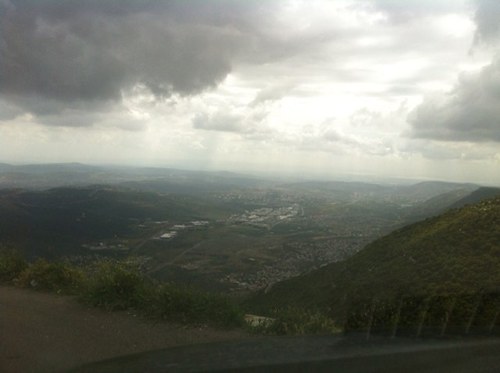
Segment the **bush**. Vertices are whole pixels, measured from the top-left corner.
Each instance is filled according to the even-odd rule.
[[[81,298],[86,303],[109,310],[123,310],[132,308],[150,317],[187,324],[208,324],[224,327],[242,326],[243,322],[243,314],[236,306],[225,297],[201,292],[168,284],[155,284],[145,278],[133,264],[122,262],[115,262],[107,260],[96,263],[89,271],[89,278]]]
[[[81,271],[65,263],[52,263],[45,260],[38,260],[24,269],[19,277],[19,285],[25,287],[31,287],[39,290],[54,291],[60,293],[75,294],[83,284],[83,275]]]
[[[0,283],[4,283],[9,282],[17,278],[23,270],[25,270],[28,265],[24,259],[18,251],[12,250],[2,249],[0,252]]]
[[[143,277],[135,266],[124,262],[113,262],[108,260],[104,260],[97,263],[91,268],[89,276],[81,297],[83,301],[92,305],[103,308],[110,311],[115,310],[122,310],[130,308],[137,308],[144,304],[146,293],[146,284]]]
[[[5,252],[0,255],[0,278],[9,281],[18,276],[20,286],[50,291],[62,292],[68,294],[77,294],[84,303],[111,311],[118,310],[135,309],[141,314],[154,318],[187,324],[207,324],[219,327],[238,327],[244,325],[243,313],[234,303],[224,296],[212,294],[168,284],[157,284],[146,278],[133,263],[124,261],[102,260],[93,264],[84,271],[77,269],[66,263],[54,263],[43,260],[39,260],[29,265],[17,254],[13,252]]]
[[[340,332],[340,330],[336,325],[333,320],[329,318],[322,313],[315,311],[311,311],[297,308],[275,309],[272,314],[273,317],[268,322],[264,322],[257,326],[251,327],[251,330],[260,333],[274,335],[296,335],[319,334],[335,334]]]
[[[243,313],[230,300],[223,296],[205,293],[190,289],[177,287],[169,284],[164,284],[156,287],[152,295],[152,299],[148,307],[147,311],[150,316],[183,323],[198,324],[206,323],[222,327],[234,327],[243,325]]]

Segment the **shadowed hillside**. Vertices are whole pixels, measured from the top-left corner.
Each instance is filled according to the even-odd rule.
[[[147,230],[138,230],[138,226],[141,222],[148,221],[152,224],[156,221],[203,218],[208,215],[212,218],[229,214],[228,210],[201,199],[188,196],[171,195],[167,196],[156,193],[136,191],[129,189],[99,186],[92,186],[84,188],[64,187],[41,191],[5,190],[0,191],[0,241],[5,245],[23,249],[29,255],[52,257],[82,252],[87,252],[80,247],[84,243],[107,239],[126,240],[146,234]]]

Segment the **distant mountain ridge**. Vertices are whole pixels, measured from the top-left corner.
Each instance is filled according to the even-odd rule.
[[[332,193],[340,197],[356,193],[380,197],[395,194],[401,195],[403,199],[424,200],[440,194],[460,188],[472,190],[480,186],[474,184],[436,181],[427,181],[410,184],[406,183],[395,184],[355,181],[305,181],[285,182],[286,178],[278,177],[264,177],[235,172],[223,171],[199,171],[162,167],[118,166],[104,165],[89,165],[76,162],[71,163],[57,163],[14,165],[0,162],[0,188],[17,188],[46,189],[61,186],[83,186],[97,184],[115,184],[123,182],[134,183],[139,187],[141,182],[153,182],[157,184],[145,186],[151,190],[158,191],[160,181],[182,183],[187,181],[201,183],[223,184],[221,182],[235,186],[266,187],[270,186],[294,190],[302,190]]]
[[[0,164],[0,188],[48,189],[63,186],[86,186],[100,184],[112,184],[116,185],[123,184],[128,187],[158,192],[175,192],[182,191],[194,193],[200,192],[203,188],[216,190],[226,185],[243,187],[268,186],[272,184],[269,180],[265,180],[254,176],[228,172],[221,172],[195,171],[156,167],[99,166],[95,166],[78,163],[56,163],[52,164],[40,164],[18,165]]]
[[[405,185],[393,185],[369,183],[365,182],[341,181],[307,181],[288,184],[284,184],[283,187],[293,190],[301,190],[309,192],[321,193],[324,195],[331,195],[341,199],[352,198],[353,195],[362,198],[377,198],[396,201],[408,201],[421,202],[440,195],[461,190],[465,192],[459,198],[479,188],[479,185],[468,183],[460,183],[436,181],[428,181]]]

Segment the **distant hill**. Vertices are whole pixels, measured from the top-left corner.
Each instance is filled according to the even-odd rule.
[[[478,188],[478,185],[467,183],[458,183],[435,181],[429,181],[408,185],[372,184],[374,183],[333,181],[308,181],[282,185],[284,188],[297,191],[302,191],[309,194],[316,193],[326,197],[330,197],[338,200],[367,199],[379,199],[392,202],[401,203],[420,203],[438,197],[437,201],[441,199],[438,204],[443,209],[462,197]],[[446,202],[442,197],[448,195]]]
[[[31,164],[14,166],[10,166],[12,170],[13,168],[20,172],[31,173],[63,172],[87,172],[98,171],[102,169],[101,167],[87,165],[80,163],[72,162],[74,163],[63,163],[41,164]]]
[[[120,185],[131,188],[155,192],[193,194],[225,190],[232,188],[260,187],[274,185],[275,182],[248,175],[228,172],[193,171],[154,167],[94,166],[77,163],[44,164],[22,165],[12,165],[0,163],[0,188],[47,189],[64,186],[85,186],[99,184],[107,184]]]
[[[269,291],[260,293],[249,301],[249,307],[257,313],[275,307],[295,306],[328,310],[338,318],[354,299],[388,299],[403,295],[460,293],[472,293],[485,290],[500,288],[500,196],[458,209],[448,211],[442,215],[407,226],[371,243],[361,251],[345,261],[331,264],[312,272],[274,285]]]

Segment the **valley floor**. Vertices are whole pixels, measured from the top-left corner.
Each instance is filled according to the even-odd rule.
[[[87,363],[133,353],[184,345],[249,338],[243,331],[229,331],[190,327],[166,323],[155,323],[143,320],[128,312],[116,312],[110,313],[82,305],[72,298],[10,287],[0,286],[0,371],[5,373],[24,372],[46,372],[63,371]]]

